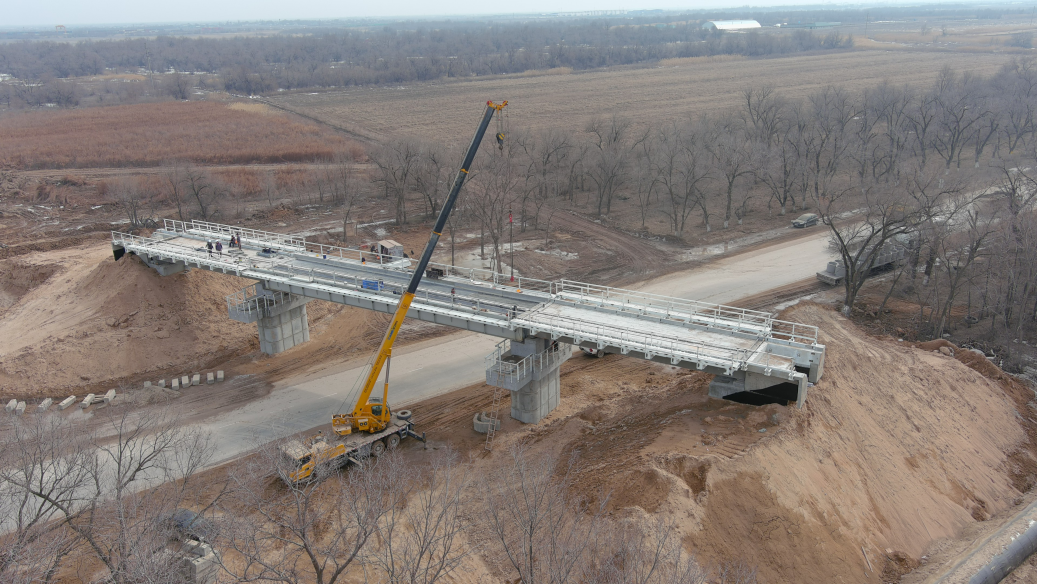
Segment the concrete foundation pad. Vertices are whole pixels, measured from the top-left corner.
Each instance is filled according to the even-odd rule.
[[[220,370],[219,369],[216,373],[216,382],[220,382],[224,381],[224,371]]]
[[[53,400],[51,398],[47,398],[40,402],[37,406],[37,412],[47,411],[52,404],[53,404]]]
[[[206,374],[206,384],[212,384],[215,382],[214,373],[210,372]]]
[[[178,378],[174,378],[172,381],[171,385],[171,389],[177,391],[180,389],[180,381]]]
[[[66,398],[61,402],[57,406],[59,410],[63,410],[71,406],[77,398],[73,395]]]
[[[90,406],[94,400],[95,394],[90,393],[86,396],[81,403],[80,407],[84,409]]]
[[[152,383],[149,381],[145,381],[144,383],[144,387],[145,389],[149,389],[152,387]]]
[[[189,387],[191,384],[190,378],[185,375],[180,378],[180,385],[183,387]]]
[[[191,385],[194,386],[200,385],[200,374],[197,373],[192,376],[191,381]]]

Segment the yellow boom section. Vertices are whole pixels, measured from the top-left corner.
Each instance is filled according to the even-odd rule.
[[[388,383],[386,383],[380,403],[369,403],[369,399],[384,365],[391,356],[392,346],[413,300],[414,294],[406,291],[402,297],[377,353],[375,360],[364,383],[356,405],[352,413],[348,415],[340,414],[333,416],[332,425],[334,431],[339,435],[351,434],[353,428],[370,432],[382,431],[388,423],[391,415],[387,402]]]

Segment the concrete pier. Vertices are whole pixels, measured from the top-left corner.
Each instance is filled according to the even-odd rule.
[[[511,394],[511,417],[525,423],[537,423],[553,411],[558,405],[560,397],[560,366],[572,355],[572,346],[566,343],[555,343],[539,338],[531,337],[522,342],[505,341],[499,344],[496,351],[487,357],[486,379],[488,384],[509,390]]]
[[[308,316],[305,305],[312,299],[296,294],[266,290],[261,282],[242,290],[238,295],[239,301],[227,304],[230,318],[243,322],[257,324],[261,350],[268,354],[277,354],[309,340]]]

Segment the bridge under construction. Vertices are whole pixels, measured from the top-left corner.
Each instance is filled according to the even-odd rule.
[[[754,403],[794,401],[802,408],[809,388],[823,373],[825,347],[819,344],[817,327],[774,319],[770,313],[679,299],[565,280],[549,281],[516,276],[515,282],[498,272],[431,263],[406,316],[506,339],[487,359],[487,382],[512,392],[512,417],[530,423],[539,421],[558,405],[560,365],[570,354],[559,347],[576,345],[715,374],[709,395]],[[229,318],[258,325],[261,350],[274,355],[309,339],[306,302],[317,299],[393,314],[416,262],[407,257],[307,242],[304,238],[208,222],[167,220],[149,237],[112,232],[112,244],[116,260],[131,252],[164,276],[196,268],[252,279],[255,283],[226,298]],[[241,246],[216,255],[205,248],[208,241],[228,242],[233,235]]]

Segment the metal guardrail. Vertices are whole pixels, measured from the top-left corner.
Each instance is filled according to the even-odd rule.
[[[567,356],[572,353],[572,345],[565,343],[552,344],[548,349],[528,356],[514,363],[503,360],[504,354],[510,350],[510,341],[505,340],[497,344],[493,353],[484,358],[489,367],[496,370],[498,378],[506,382],[517,383],[536,372],[550,369],[556,365],[566,360]],[[509,344],[507,349],[504,347]]]
[[[240,277],[242,271],[251,267],[239,258],[234,258],[229,255],[219,258],[206,257],[206,253],[191,254],[168,249],[172,246],[164,245],[162,239],[150,238],[112,231],[112,243],[124,246],[130,246],[136,251],[142,251],[151,256],[159,256],[181,261],[190,264],[198,264],[203,263],[217,267],[226,272],[233,272]]]
[[[291,298],[290,294],[278,291],[260,290],[256,284],[252,284],[239,291],[225,297],[227,302],[228,311],[250,316],[254,315],[261,317],[266,314],[266,310],[283,304]]]
[[[306,245],[305,238],[282,234],[227,225],[196,220],[183,221],[163,219],[163,227],[165,231],[188,234],[193,233],[228,241],[232,236],[239,237],[243,243],[258,247],[267,247],[276,248],[286,251],[304,251]]]

